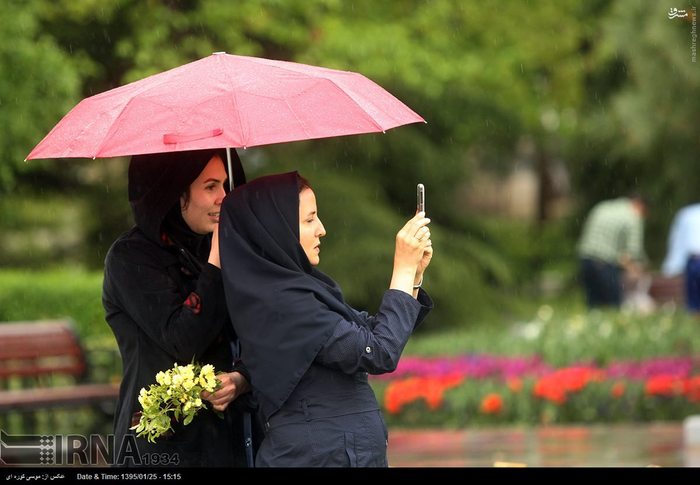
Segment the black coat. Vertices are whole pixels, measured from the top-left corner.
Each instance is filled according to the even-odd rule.
[[[233,346],[238,342],[228,320],[220,270],[206,261],[211,237],[189,234],[179,214],[179,195],[200,173],[211,155],[207,153],[183,170],[168,163],[167,157],[132,160],[129,177],[131,202],[138,225],[120,237],[111,247],[106,257],[103,290],[103,302],[107,320],[117,340],[123,361],[123,376],[115,419],[115,449],[113,454],[116,465],[245,466],[242,430],[242,413],[246,399],[240,398],[230,405],[222,420],[210,409],[202,410],[187,427],[175,423],[173,433],[157,438],[155,445],[135,436],[129,428],[137,424],[141,407],[137,399],[140,389],[155,383],[156,373],[172,368],[175,363],[184,365],[194,362],[214,365],[217,371],[234,370]],[[166,235],[176,234],[180,243],[173,243]]]

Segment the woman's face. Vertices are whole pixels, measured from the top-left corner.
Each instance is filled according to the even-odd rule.
[[[299,229],[300,243],[308,259],[313,266],[318,265],[320,261],[320,238],[326,235],[325,229],[318,215],[315,194],[311,189],[307,187],[302,190],[299,195]]]
[[[219,155],[214,155],[195,181],[189,186],[189,201],[183,196],[180,200],[183,219],[194,232],[202,235],[212,233],[219,221],[220,209],[225,194],[224,185],[227,181],[227,176],[223,162]]]

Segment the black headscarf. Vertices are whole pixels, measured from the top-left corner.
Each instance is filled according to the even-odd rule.
[[[210,248],[211,236],[198,234],[191,230],[182,217],[180,205],[180,197],[204,169],[213,156],[219,154],[226,168],[226,149],[210,149],[189,151],[136,155],[131,158],[128,177],[128,195],[136,224],[147,237],[157,243],[165,245],[171,244],[187,251],[188,268],[199,275],[202,262],[206,261]],[[231,149],[232,160],[236,168],[242,169],[237,153]],[[168,235],[167,241],[163,237],[163,231]]]
[[[299,242],[299,191],[301,180],[297,171],[258,178],[236,189],[225,198],[222,207],[219,231],[222,272],[228,308],[235,330],[241,341],[242,358],[251,374],[252,384],[273,406],[267,416],[282,406],[307,370],[340,319],[354,320],[354,312],[345,303],[340,289],[332,279],[312,266]]]

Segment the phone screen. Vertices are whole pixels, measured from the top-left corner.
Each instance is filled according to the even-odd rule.
[[[417,185],[417,208],[418,212],[425,212],[425,189],[424,184],[420,183],[418,184]]]

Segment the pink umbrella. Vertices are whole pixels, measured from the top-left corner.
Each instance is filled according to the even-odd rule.
[[[26,159],[51,158],[110,157],[140,154],[214,148],[249,147],[277,143],[363,133],[382,132],[401,125],[425,121],[420,116],[378,85],[360,74],[289,62],[216,53],[207,57],[85,99],[72,109],[30,153]]]

